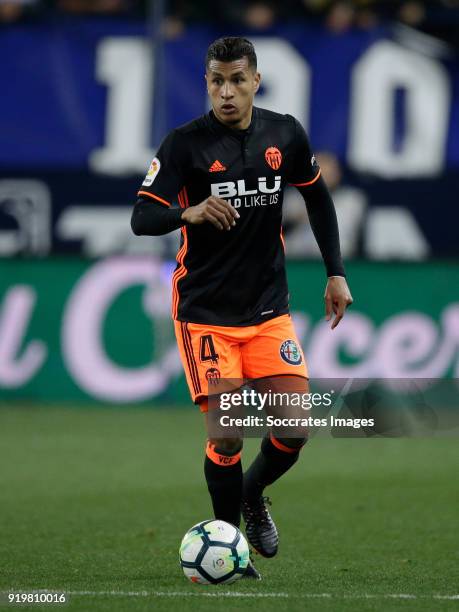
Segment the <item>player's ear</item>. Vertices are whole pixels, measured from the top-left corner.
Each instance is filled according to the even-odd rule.
[[[206,83],[207,92],[209,95],[208,82],[208,77],[206,72],[204,76]]]
[[[256,72],[254,76],[254,93],[256,94],[258,91],[260,86],[261,80],[261,76],[259,72]]]

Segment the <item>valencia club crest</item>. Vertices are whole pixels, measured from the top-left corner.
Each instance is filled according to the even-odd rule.
[[[282,155],[280,150],[276,146],[271,146],[266,149],[265,154],[265,159],[267,163],[273,170],[277,170],[280,168],[282,161]]]

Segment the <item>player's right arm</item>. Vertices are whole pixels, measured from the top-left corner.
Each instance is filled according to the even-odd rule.
[[[149,235],[153,236],[162,235],[173,231],[186,224],[198,224],[209,222],[219,229],[231,229],[239,215],[227,201],[217,197],[211,196],[196,206],[180,208],[171,207],[172,202],[186,183],[187,175],[187,169],[192,165],[186,139],[175,129],[166,138],[159,149],[157,155],[153,160],[139,192],[131,218],[131,225],[133,232],[137,235]]]
[[[173,231],[186,224],[197,225],[208,222],[220,230],[229,230],[234,226],[239,215],[235,209],[225,200],[211,196],[199,204],[185,209],[167,208],[139,198],[135,204],[131,219],[131,226],[134,234],[139,235],[159,236]]]
[[[131,221],[131,227],[135,235],[160,235],[168,233],[186,224],[182,217],[183,209],[173,208],[172,203],[176,198],[186,179],[186,168],[190,158],[185,139],[177,130],[172,130],[164,140],[150,166],[146,176],[138,192],[138,198],[134,206]]]
[[[207,222],[211,222],[218,230],[229,230],[236,225],[236,221],[239,217],[239,213],[225,200],[214,196],[210,196],[198,205],[185,209],[182,214],[182,218],[186,223],[198,225]]]

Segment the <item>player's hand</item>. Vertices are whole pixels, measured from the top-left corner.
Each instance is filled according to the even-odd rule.
[[[189,224],[201,224],[207,222],[211,222],[218,230],[229,230],[236,225],[236,221],[239,217],[238,212],[232,207],[230,203],[223,199],[214,196],[210,196],[198,205],[189,207],[183,213],[181,218]]]
[[[330,329],[333,329],[337,326],[343,317],[347,307],[353,303],[353,300],[345,278],[343,277],[329,277],[324,296],[325,302],[326,320],[330,321],[334,312],[335,316]]]

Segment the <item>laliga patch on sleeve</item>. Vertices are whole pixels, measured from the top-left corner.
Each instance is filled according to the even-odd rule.
[[[147,187],[151,186],[154,180],[159,172],[161,165],[159,159],[155,157],[152,161],[144,181],[142,185]]]

